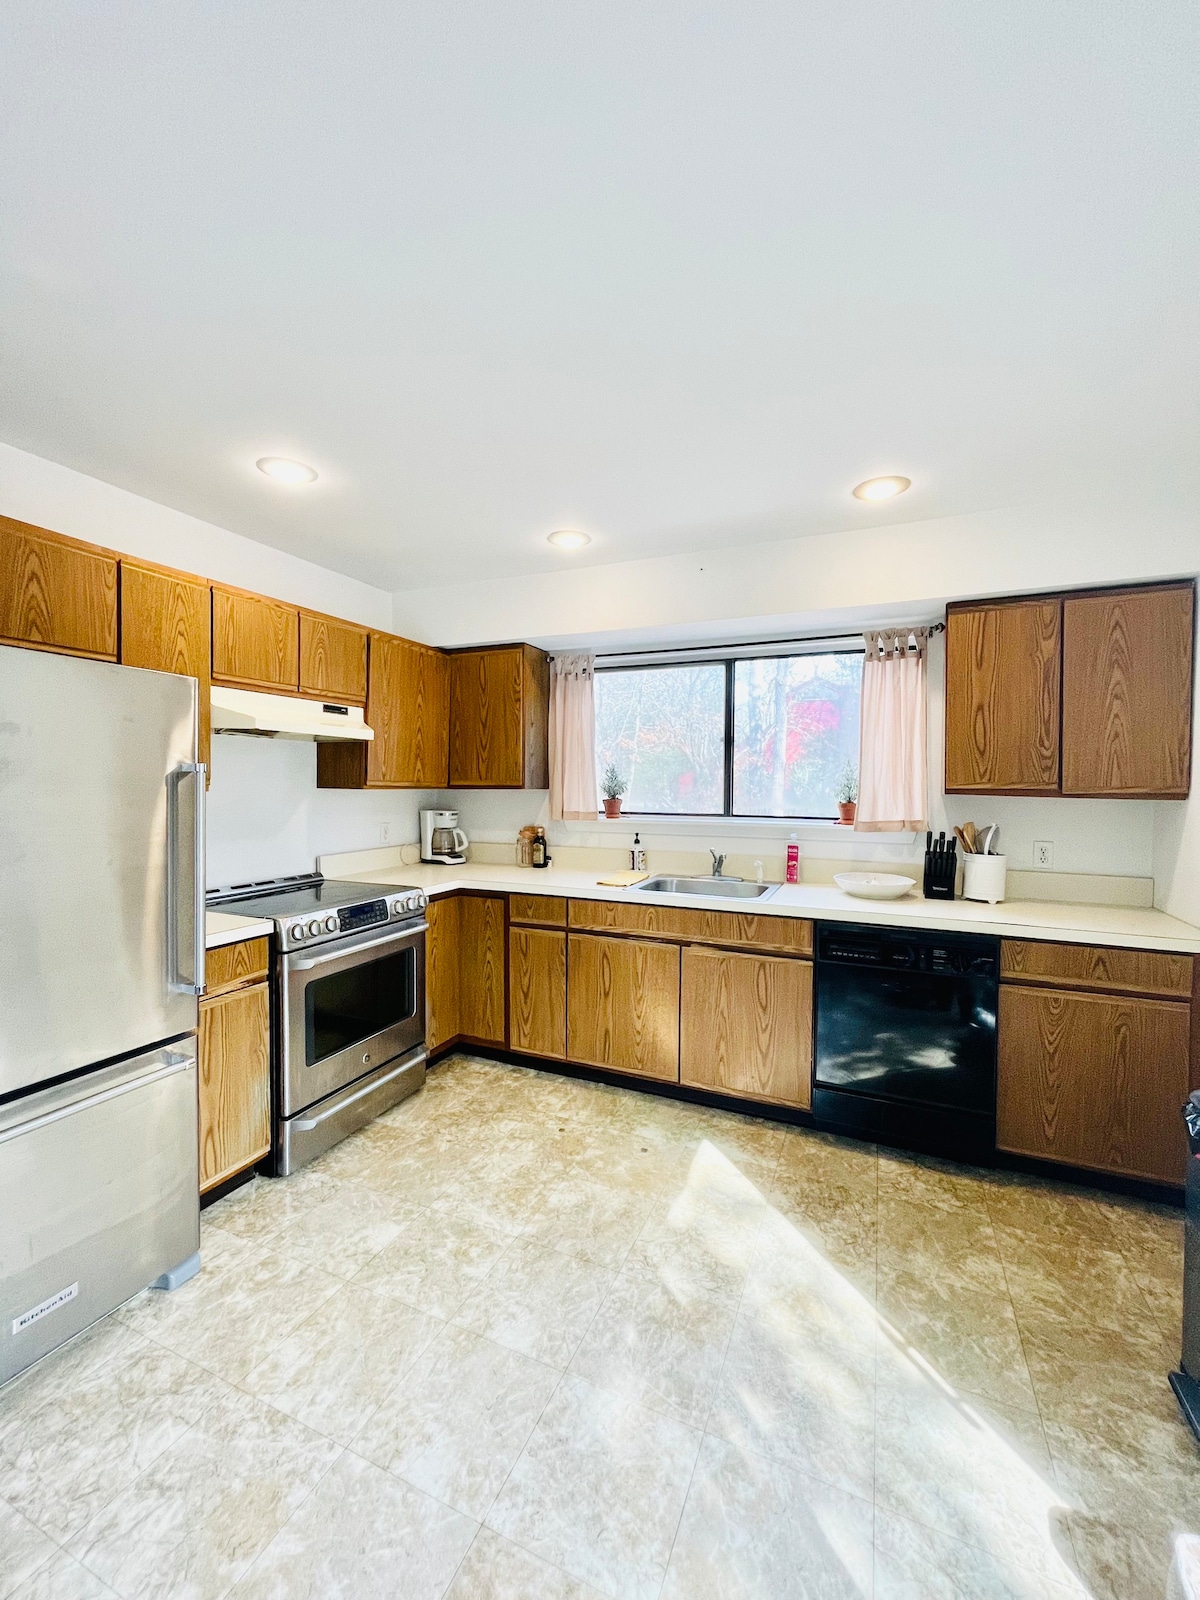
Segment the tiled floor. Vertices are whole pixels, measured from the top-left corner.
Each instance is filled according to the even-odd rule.
[[[254,1183],[205,1213],[203,1274],[175,1294],[146,1294],[0,1393],[0,1598],[94,1600],[107,1596],[255,1600],[584,1600],[598,1595],[643,1600],[852,1600],[1153,1600],[1190,1593],[1176,1565],[1196,1560],[1188,1534],[1200,1530],[1200,1452],[1180,1421],[1164,1376],[1177,1357],[1181,1229],[1178,1214],[1069,1189],[939,1166],[761,1121],[458,1057],[436,1069],[425,1091],[291,1181]]]

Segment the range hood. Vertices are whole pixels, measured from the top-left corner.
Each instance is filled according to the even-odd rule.
[[[246,691],[215,685],[211,689],[212,732],[302,740],[367,741],[374,739],[373,730],[366,726],[362,708],[283,695]]]

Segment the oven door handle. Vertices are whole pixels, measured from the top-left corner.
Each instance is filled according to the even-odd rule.
[[[353,955],[372,950],[389,943],[400,943],[428,930],[428,923],[424,922],[395,930],[381,937],[350,948],[336,948],[323,955],[302,961],[292,961],[289,953],[288,958],[288,972],[301,972],[310,970]]]

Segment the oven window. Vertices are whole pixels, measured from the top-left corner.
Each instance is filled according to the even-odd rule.
[[[306,1060],[310,1067],[415,1015],[416,951],[410,948],[308,982],[305,991]]]

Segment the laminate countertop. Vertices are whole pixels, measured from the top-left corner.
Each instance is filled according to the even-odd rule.
[[[243,916],[210,910],[206,912],[206,948],[210,949],[255,938],[268,936],[274,933],[274,924],[270,920]]]
[[[557,868],[537,869],[470,863],[462,866],[411,865],[345,875],[350,879],[382,886],[421,887],[432,896],[462,890],[489,890],[496,893],[537,894],[767,916],[802,918],[904,928],[972,932],[1016,939],[1048,940],[1184,953],[1200,953],[1200,928],[1153,909],[1037,901],[1008,901],[995,905],[958,899],[951,902],[927,900],[916,890],[896,902],[858,900],[831,885],[780,885],[764,900],[750,901],[691,895],[640,894],[628,888],[600,887],[597,873]]]

